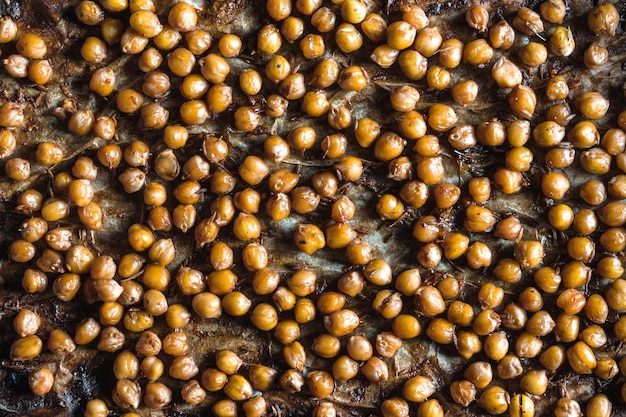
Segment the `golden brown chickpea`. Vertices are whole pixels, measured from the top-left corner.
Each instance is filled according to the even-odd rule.
[[[35,395],[42,396],[46,395],[53,388],[54,382],[54,375],[50,369],[46,367],[39,367],[31,372],[28,379],[29,385],[31,390]]]
[[[359,366],[358,362],[345,355],[343,355],[336,360],[333,364],[332,371],[333,376],[336,380],[343,381],[347,381],[353,378],[358,374]]]
[[[470,42],[466,44],[463,50],[463,62],[475,66],[481,67],[486,65],[493,57],[493,49],[489,45],[485,39],[478,39]]]
[[[405,400],[413,402],[422,402],[435,393],[436,389],[432,381],[429,377],[419,375],[411,378],[404,383],[402,391],[402,396]]]
[[[372,357],[363,364],[361,368],[361,372],[366,379],[371,382],[383,382],[387,380],[389,376],[389,372],[387,364],[381,359],[377,357]]]
[[[340,72],[338,79],[338,83],[341,88],[347,91],[360,91],[364,89],[369,83],[370,78],[367,72],[364,67],[358,66],[351,66],[344,69]]]
[[[17,35],[18,31],[17,26],[10,16],[3,16],[0,20],[0,43],[7,43],[13,41]]]
[[[589,29],[597,35],[605,35],[614,36],[619,22],[619,13],[616,7],[611,3],[605,3],[597,6],[590,10],[587,17],[587,22]]]
[[[38,35],[33,33],[26,33],[17,41],[16,46],[18,53],[29,59],[42,59],[47,53],[47,47],[44,39]]]
[[[278,323],[278,319],[276,309],[269,304],[265,303],[259,303],[253,310],[251,314],[251,320],[254,325],[260,330],[264,331],[268,331],[274,329]]]
[[[269,389],[274,385],[277,374],[276,370],[270,367],[258,364],[255,364],[250,367],[249,374],[249,379],[252,386],[255,390],[261,391],[265,391]]]
[[[363,33],[370,41],[375,43],[382,42],[386,39],[387,23],[382,16],[376,13],[367,13],[363,19],[360,25],[360,27]]]
[[[428,27],[421,30],[417,33],[413,47],[415,51],[416,51],[425,57],[430,57],[436,53],[440,48],[442,44],[442,37],[437,27],[430,28]]]
[[[399,54],[398,63],[404,75],[411,80],[420,80],[425,77],[427,70],[428,62],[427,58],[417,51],[412,49],[408,49]]]
[[[191,4],[184,2],[178,2],[169,11],[167,20],[169,25],[176,30],[180,32],[188,32],[196,28],[198,19],[197,12]]]
[[[283,20],[283,23],[280,27],[280,32],[287,41],[287,42],[292,43],[296,41],[301,38],[304,33],[304,21],[298,17],[294,16],[289,16]]]
[[[4,102],[0,107],[0,126],[8,128],[12,128],[19,127],[23,124],[24,118],[24,113],[21,107],[17,103],[9,102]],[[39,144],[41,147],[47,141]]]
[[[261,54],[269,56],[273,55],[278,52],[282,44],[282,39],[280,32],[278,28],[272,24],[268,24],[261,28],[257,36],[257,49]],[[322,50],[323,54],[323,41],[320,35],[316,35],[319,37],[318,41],[321,42]]]

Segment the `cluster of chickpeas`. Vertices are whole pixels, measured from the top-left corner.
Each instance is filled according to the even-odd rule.
[[[590,42],[582,54],[566,18],[573,13],[563,0],[545,0],[534,10],[523,6],[510,16],[499,16],[489,3],[472,5],[464,12],[471,38],[437,27],[421,6],[405,4],[391,14],[364,0],[267,0],[263,25],[250,37],[215,32],[193,5],[181,0],[162,10],[151,0],[82,0],[74,14],[90,35],[81,40],[80,56],[86,64],[90,94],[111,104],[99,113],[68,98],[54,113],[77,139],[92,138],[99,147],[68,162],[63,146],[51,140],[38,143],[33,160],[51,173],[48,186],[28,188],[16,197],[15,208],[25,219],[7,257],[23,266],[22,287],[28,294],[51,292],[63,303],[82,301],[99,306],[97,317],[83,318],[74,329],[56,328],[42,335],[43,316],[25,307],[12,319],[16,337],[9,351],[12,361],[30,361],[47,351],[61,356],[86,347],[115,355],[113,395],[90,400],[83,406],[84,417],[105,417],[114,406],[126,417],[173,406],[176,401],[210,408],[213,415],[257,417],[271,412],[271,400],[264,394],[276,389],[313,398],[310,413],[317,417],[335,417],[346,406],[333,404],[335,390],[356,377],[371,385],[399,381],[377,404],[383,417],[444,417],[450,400],[459,408],[476,404],[487,414],[533,417],[536,400],[554,388],[558,374],[591,375],[607,387],[626,375],[626,360],[615,353],[626,336],[626,281],[623,277],[626,242],[626,111],[597,91],[585,91],[569,72],[547,69],[548,64],[578,56],[587,71],[602,69],[611,60],[607,46],[619,31],[620,13],[610,1],[592,8],[586,16]],[[270,335],[280,346],[275,363],[246,363],[240,353],[227,348],[194,356],[188,326],[195,321],[220,319],[224,314]],[[124,194],[141,205],[142,219],[127,225],[124,255],[101,253],[75,231],[95,238],[109,223],[97,199],[102,171],[115,177]],[[34,32],[19,33],[17,23],[6,17],[0,19],[0,44],[14,42],[17,52],[2,60],[6,73],[44,87],[55,77],[46,41]],[[295,219],[288,243],[302,260],[343,250],[344,272],[334,279],[312,265],[281,273],[272,266],[273,248],[264,245],[264,236]],[[454,379],[417,370],[399,378],[395,353],[420,339],[460,356],[465,363]],[[12,156],[18,147],[14,132],[24,126],[24,105],[7,101],[0,105],[0,157],[10,181],[28,181],[31,161]],[[609,417],[615,401],[626,402],[626,383],[618,395],[601,393],[581,399],[563,395],[546,411],[558,416]],[[373,215],[382,226],[401,230],[413,257],[401,268],[356,225]],[[497,91],[508,116],[474,123],[464,119],[480,102],[485,88]],[[45,365],[34,368],[28,380],[34,395],[46,396],[55,386],[54,368]],[[142,75],[139,83],[119,85],[120,68],[112,63],[122,55]],[[136,116],[146,139],[123,140],[117,125]],[[191,266],[179,258],[183,234],[206,260]],[[509,210],[506,200],[531,197],[535,215]],[[364,310],[385,323],[373,333],[362,324]],[[237,150],[228,135],[241,135],[250,147]],[[373,103],[384,111],[363,113],[363,103]],[[223,134],[207,133],[203,126],[218,124]],[[327,369],[311,366],[318,359],[333,364]],[[377,119],[388,109],[394,121]],[[484,169],[476,162],[481,155],[489,160]],[[286,120],[296,121],[294,128],[282,129]],[[456,76],[463,69],[476,79]]]

